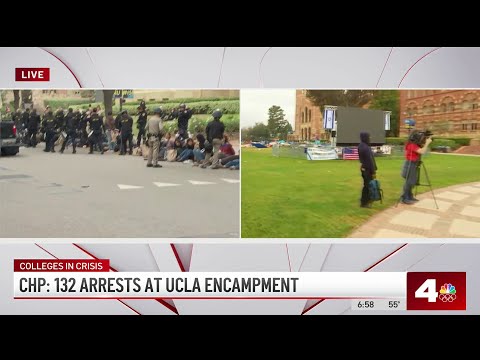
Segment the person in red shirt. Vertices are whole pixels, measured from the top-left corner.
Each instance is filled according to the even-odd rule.
[[[413,197],[413,187],[417,185],[418,173],[421,159],[421,155],[426,153],[429,145],[433,140],[429,137],[425,137],[425,133],[415,131],[410,135],[404,150],[405,156],[405,160],[402,171],[402,176],[405,180],[403,191],[401,198],[402,203],[410,205],[419,200]]]

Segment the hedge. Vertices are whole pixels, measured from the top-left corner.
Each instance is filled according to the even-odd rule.
[[[453,140],[449,139],[435,139],[435,137],[431,144],[431,149],[434,150],[440,147],[448,146],[451,150],[455,150],[459,148],[462,145],[460,145]]]
[[[67,109],[70,107],[77,107],[80,105],[85,105],[84,108],[88,108],[89,103],[90,105],[91,103],[93,108],[94,104],[99,104],[94,102],[92,99],[85,98],[77,99],[60,98],[58,99],[53,98],[55,99],[46,99],[44,100],[44,104],[45,106],[49,105],[51,107],[55,110],[58,108]]]
[[[407,142],[407,138],[395,137],[387,137],[386,140],[386,144],[391,145],[403,145]]]
[[[219,109],[225,114],[239,114],[240,110],[240,104],[239,100],[223,100],[221,101],[198,101],[194,103],[187,103],[187,106],[192,110],[193,114],[211,114],[214,110]],[[151,112],[154,108],[158,107],[162,107],[163,111],[169,112],[173,109],[178,107],[179,103],[178,102],[172,103],[158,103],[154,103],[148,104],[147,108]],[[138,105],[138,103],[127,103],[122,105],[122,109],[126,109],[131,113],[136,113]],[[118,112],[120,110],[117,104],[114,108],[114,112]]]
[[[228,134],[235,134],[239,132],[240,126],[240,118],[239,114],[230,114],[222,116],[221,120],[225,125],[225,132]],[[189,132],[193,134],[201,133],[205,134],[205,129],[207,125],[212,119],[211,117],[203,117],[193,116],[189,121]],[[171,121],[164,121],[164,131],[173,133],[177,128],[178,123],[176,119]]]
[[[161,103],[166,104],[170,103],[180,105],[178,104],[184,103],[188,105],[192,103],[198,102],[201,101],[220,101],[239,100],[239,98],[180,98],[178,99],[170,99],[166,101],[160,101]],[[151,101],[147,99],[143,99],[146,103],[147,105],[154,104],[159,102],[159,100],[153,100]],[[136,100],[133,102],[129,102],[126,104],[136,104],[137,106],[140,104],[140,100]]]
[[[441,141],[448,140],[453,142],[457,148],[461,146],[468,146],[470,143],[471,138],[457,137],[439,137],[433,136],[434,141]],[[393,137],[387,137],[386,140],[386,144],[391,145],[403,145],[407,142],[407,138]],[[450,145],[445,145],[448,146]]]
[[[179,104],[186,103],[189,108],[191,108],[194,114],[211,114],[215,109],[220,108],[224,114],[238,114],[240,111],[240,104],[239,99],[222,99],[180,99],[173,101],[162,102],[158,101],[151,102],[147,101],[147,108],[151,111],[156,107],[161,107],[166,111],[171,111],[173,108],[177,108]],[[66,109],[70,107],[84,109],[88,109],[89,105],[93,107],[100,105],[104,109],[104,103],[92,102],[92,99],[47,99],[43,101],[45,106],[50,105],[55,110],[58,108]],[[122,105],[122,109],[126,109],[131,113],[136,113],[139,101],[129,102]],[[114,104],[113,109],[114,113],[120,110],[118,104]]]
[[[469,146],[470,144],[471,139],[470,138],[460,137],[450,137],[448,138],[440,138],[438,139],[452,140],[457,144],[460,146]],[[435,135],[433,138],[436,139]]]

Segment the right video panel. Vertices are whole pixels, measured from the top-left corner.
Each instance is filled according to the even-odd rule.
[[[253,89],[241,90],[242,184],[241,235],[245,238],[479,238],[480,232],[480,90],[438,89],[434,90],[360,90]]]

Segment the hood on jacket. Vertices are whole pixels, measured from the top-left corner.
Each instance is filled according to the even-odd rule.
[[[368,144],[370,143],[370,134],[367,132],[361,132],[360,134],[360,138],[361,142]]]

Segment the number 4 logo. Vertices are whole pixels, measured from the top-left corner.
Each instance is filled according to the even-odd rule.
[[[429,303],[430,302],[436,302],[436,301],[438,297],[438,293],[436,290],[436,279],[427,279],[415,292],[415,298],[427,298]]]

